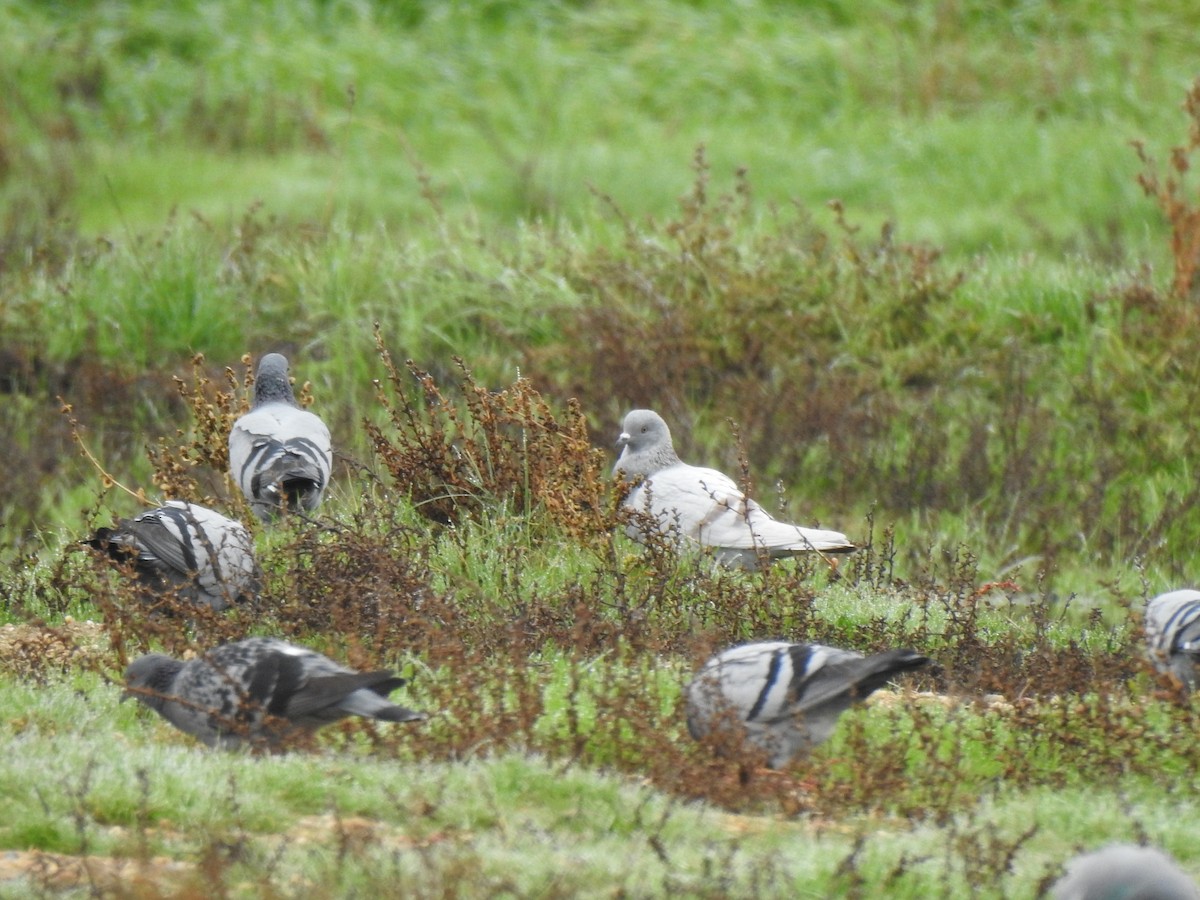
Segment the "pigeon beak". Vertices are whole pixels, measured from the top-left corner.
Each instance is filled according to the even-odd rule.
[[[622,432],[619,436],[615,446],[622,449],[628,444],[631,438],[627,432]]]

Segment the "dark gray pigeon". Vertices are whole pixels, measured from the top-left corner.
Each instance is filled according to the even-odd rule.
[[[203,506],[177,501],[169,501],[160,507],[143,513],[130,520],[121,520],[115,528],[101,528],[86,543],[120,561],[132,561],[144,599],[151,603],[172,592],[187,602],[207,605],[217,611],[252,598],[259,589],[260,572],[254,557],[252,536],[242,524]]]
[[[288,360],[280,354],[272,353],[263,357],[258,366],[255,383],[255,397],[252,409],[235,421],[229,437],[230,472],[259,518],[267,522],[285,509],[315,510],[319,505],[331,477],[332,455],[330,431],[319,417],[297,405],[288,375]]]
[[[1186,875],[1168,855],[1156,848],[1115,844],[1077,857],[1067,864],[1066,873],[1051,889],[1053,900],[1200,900],[1200,894],[1194,881]]]
[[[829,738],[841,713],[901,673],[926,665],[929,659],[907,649],[894,649],[867,657],[857,652],[815,644],[796,644],[785,642],[761,642],[735,646],[711,658],[699,671],[686,690],[688,730],[695,739],[728,728],[744,732],[746,740],[767,752],[771,767],[780,768]]]
[[[1194,690],[1198,682],[1200,661],[1200,590],[1183,589],[1163,594],[1150,600],[1146,607],[1144,620],[1147,648],[1151,661],[1161,672],[1174,674],[1188,690]]]
[[[387,695],[406,682],[389,671],[355,672],[312,650],[277,639],[257,637],[222,645],[187,663],[158,653],[137,658],[126,670],[126,697],[134,696],[184,732],[196,736],[207,745],[231,749],[248,743],[274,746],[290,736],[310,731],[352,715],[393,722],[423,721],[424,714],[388,702]]]
[[[665,535],[676,535],[682,545],[690,544],[712,549],[717,560],[725,565],[756,569],[764,560],[808,552],[848,553],[856,547],[840,532],[803,527],[775,520],[755,501],[748,499],[732,479],[717,470],[687,465],[677,457],[666,421],[652,410],[636,409],[627,414],[617,444],[622,449],[613,471],[631,481],[640,475],[644,480],[627,496],[624,506],[641,514],[644,521],[627,526],[629,537],[640,541],[649,527]]]

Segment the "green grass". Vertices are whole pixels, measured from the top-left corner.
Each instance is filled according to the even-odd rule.
[[[66,13],[7,3],[6,79],[20,98],[13,131],[44,141],[52,125],[79,137],[17,153],[18,166],[70,169],[70,208],[88,233],[156,226],[172,207],[234,218],[254,198],[288,219],[321,220],[336,208],[400,222],[424,218],[413,159],[429,173],[446,209],[507,228],[516,215],[584,224],[588,183],[599,186],[636,214],[663,212],[688,185],[677,164],[703,141],[719,172],[746,165],[764,197],[815,204],[836,196],[866,216],[896,218],[914,236],[963,250],[1020,250],[1099,239],[1112,222],[1129,223],[1136,247],[1154,216],[1133,185],[1132,137],[1158,144],[1171,133],[1178,97],[1192,76],[1189,45],[1179,39],[1191,10],[1179,0],[1160,0],[1132,16],[1086,3],[1036,4],[1000,17],[873,2],[848,11],[754,3],[732,15],[718,4],[657,3],[591,9],[566,4],[415,7],[407,18],[382,5],[334,3],[258,9],[237,4],[186,5],[167,14],[148,3],[104,3]]]
[[[1108,785],[1085,779],[1013,793],[995,789],[1007,739],[1019,747],[1029,738],[986,724],[986,714],[962,707],[951,715],[943,742],[977,750],[977,759],[957,759],[960,776],[973,769],[964,810],[934,823],[886,813],[794,820],[731,815],[701,805],[676,803],[632,779],[544,757],[510,753],[451,763],[405,763],[347,748],[269,758],[208,752],[134,705],[117,705],[116,691],[94,680],[52,678],[38,686],[11,686],[2,693],[9,750],[0,766],[9,809],[0,837],[8,847],[34,846],[53,853],[196,859],[218,856],[204,873],[185,866],[185,879],[206,878],[242,897],[269,887],[291,893],[300,878],[318,896],[332,896],[352,885],[377,886],[403,872],[420,896],[441,884],[459,895],[479,896],[502,885],[515,895],[562,895],[620,888],[637,893],[664,892],[825,896],[859,886],[887,884],[891,896],[951,895],[968,889],[986,896],[1032,896],[1036,885],[1078,846],[1147,835],[1188,864],[1199,824],[1153,774]],[[876,708],[851,716],[843,731],[852,735],[890,713]],[[856,749],[837,740],[819,758],[833,758]],[[896,734],[885,731],[870,737],[881,750]],[[980,729],[998,743],[971,743]],[[995,854],[1011,856],[1007,869]]]

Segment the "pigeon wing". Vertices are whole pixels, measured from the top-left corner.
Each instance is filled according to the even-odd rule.
[[[806,661],[796,665],[804,670],[791,687],[788,705],[778,718],[809,715],[819,710],[835,710],[839,712],[856,702],[864,699],[900,673],[923,666],[929,662],[928,658],[907,649],[894,649],[867,657],[862,657],[849,651],[837,650],[820,658],[820,652],[834,649],[811,645],[805,649]]]
[[[858,652],[812,644],[791,644],[783,642],[760,642],[730,648],[707,662],[687,689],[688,729],[698,739],[715,729],[739,719],[750,741],[768,751],[771,766],[779,767],[829,737],[841,712],[882,685],[895,673],[927,663],[926,658],[907,650],[891,650],[866,659]]]
[[[243,677],[249,699],[262,705],[269,714],[308,727],[328,723],[352,714],[366,715],[398,721],[410,721],[423,715],[392,705],[383,698],[406,682],[388,670],[357,672],[341,666],[319,653],[279,641],[261,646],[258,659],[247,668]]]
[[[206,560],[202,553],[197,555],[194,530],[189,530],[186,522],[181,522],[169,515],[165,508],[150,511],[122,524],[139,549],[139,558],[145,562],[159,561],[178,575],[190,576],[196,573],[201,562]]]
[[[734,550],[777,552],[815,550],[830,552],[849,552],[855,547],[842,533],[817,529],[809,529],[775,520],[756,502],[748,500],[734,481],[717,470],[680,463],[658,472],[631,495],[630,503],[643,505],[655,517],[664,531],[677,527],[681,535],[703,546]]]
[[[389,671],[383,670],[374,672],[346,672],[308,678],[300,689],[288,698],[285,715],[294,719],[303,718],[340,705],[350,695],[365,688],[378,696],[383,696],[404,684],[404,679],[395,676]]]

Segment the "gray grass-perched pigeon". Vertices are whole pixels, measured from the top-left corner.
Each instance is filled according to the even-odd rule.
[[[1115,844],[1077,857],[1068,863],[1066,873],[1051,889],[1051,896],[1057,900],[1200,900],[1200,894],[1194,881],[1187,876],[1167,854],[1155,848],[1131,845]]]
[[[288,360],[280,354],[272,353],[263,357],[258,366],[255,383],[255,397],[252,409],[235,421],[229,437],[230,472],[258,517],[266,522],[284,509],[314,510],[320,503],[332,472],[332,454],[330,431],[318,416],[297,406],[288,375]]]
[[[1148,602],[1145,612],[1145,627],[1147,647],[1151,661],[1161,672],[1174,674],[1190,690],[1195,690],[1200,675],[1200,590],[1183,589],[1159,595]]]
[[[249,743],[275,745],[290,735],[313,730],[353,714],[390,722],[422,721],[425,715],[389,702],[386,695],[406,682],[389,671],[359,672],[340,665],[322,654],[278,639],[257,637],[220,646],[187,663],[158,653],[136,659],[126,670],[126,696],[136,697],[181,730],[195,736],[208,745],[230,749]]]
[[[690,543],[712,549],[719,563],[756,569],[764,560],[806,552],[841,553],[853,551],[855,547],[843,533],[797,526],[775,520],[756,502],[747,498],[732,479],[717,470],[687,465],[676,455],[667,423],[654,411],[638,409],[627,414],[617,444],[622,449],[613,471],[630,480],[642,475],[643,481],[626,497],[625,507],[647,515],[651,524],[631,523],[626,530],[634,540],[642,539],[644,528],[651,527],[666,535],[677,535],[681,545]]]
[[[856,652],[822,645],[781,642],[760,642],[735,646],[710,659],[696,675],[686,690],[687,721],[690,734],[697,739],[726,728],[744,732],[746,740],[768,752],[770,766],[780,768],[829,738],[841,713],[879,688],[896,675],[925,665],[929,659],[907,649],[894,649],[868,657]]]
[[[86,543],[120,561],[132,560],[143,598],[151,602],[170,592],[191,603],[205,604],[218,611],[253,597],[259,589],[260,572],[254,557],[252,536],[242,524],[203,506],[179,501],[169,501],[160,507],[143,513],[130,520],[121,520],[115,528],[101,528]]]

